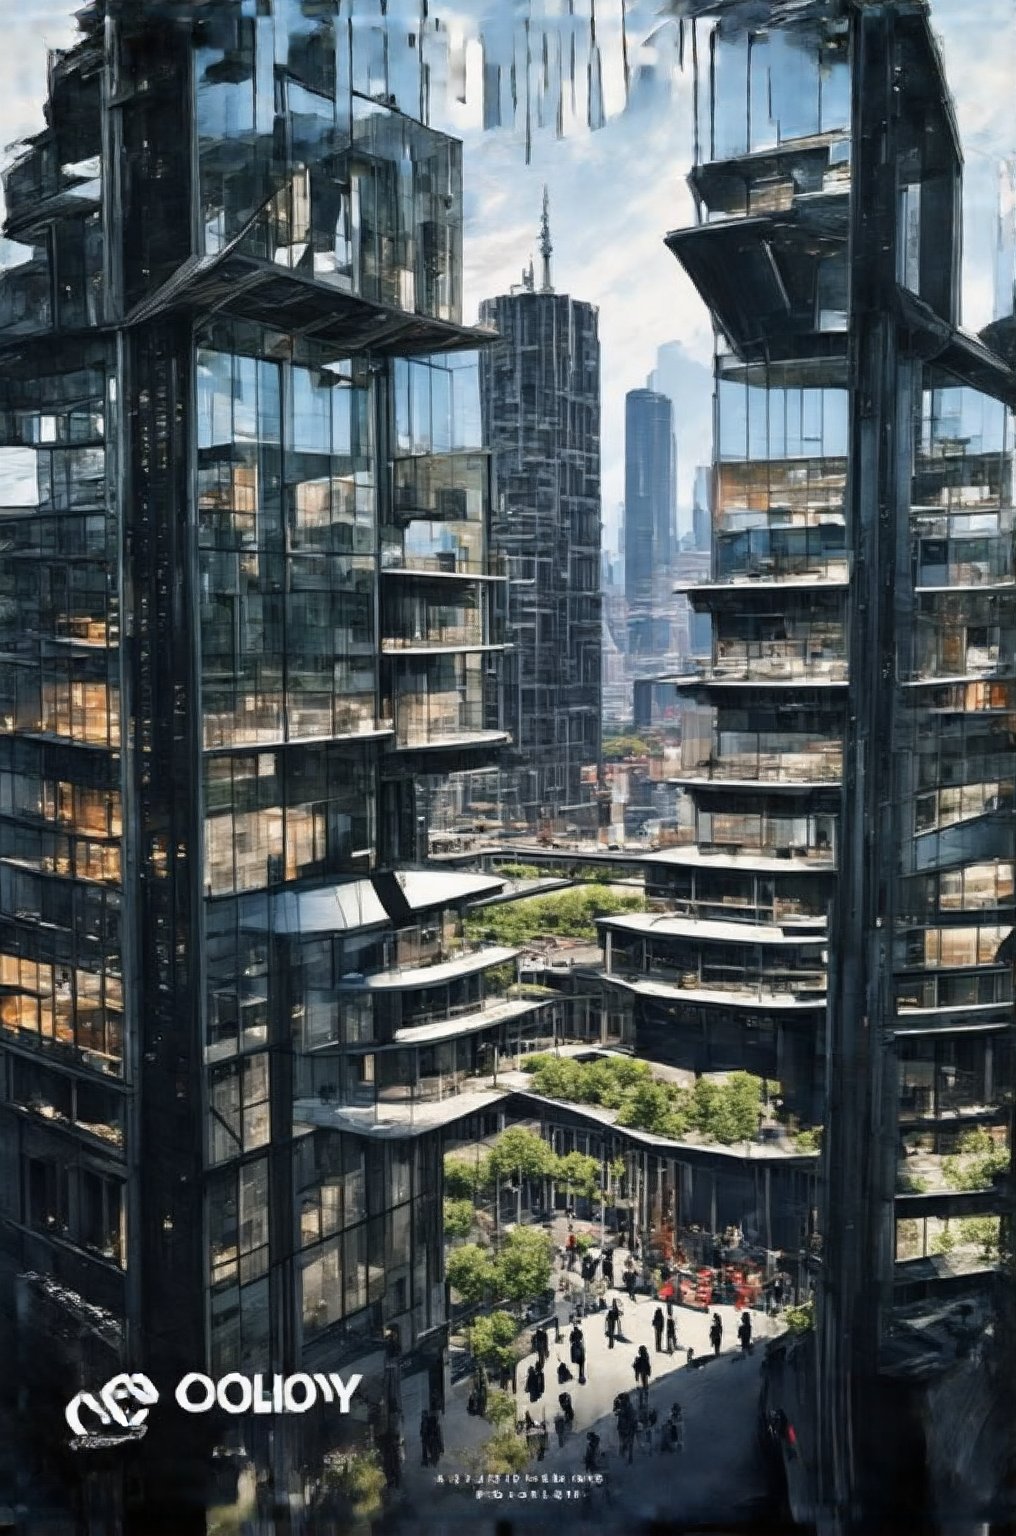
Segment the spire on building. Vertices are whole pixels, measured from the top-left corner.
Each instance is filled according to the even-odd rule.
[[[544,185],[540,235],[540,248],[542,260],[542,277],[541,292],[552,293],[553,289],[551,278],[550,260],[553,248],[551,242],[549,220],[549,198],[548,189]]]

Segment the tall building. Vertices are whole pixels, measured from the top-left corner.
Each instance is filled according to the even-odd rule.
[[[497,490],[491,544],[505,562],[509,581],[504,723],[513,740],[501,791],[503,820],[529,824],[593,814],[592,801],[582,787],[583,769],[597,770],[600,758],[602,609],[600,587],[600,362],[596,307],[553,290],[548,206],[545,193],[541,235],[541,279],[538,291],[531,272],[518,290],[481,303],[480,321],[496,330],[500,339],[481,353],[481,390],[484,434],[493,456]]]
[[[708,466],[698,466],[695,472],[693,502],[693,546],[696,551],[708,553],[711,541],[711,505],[712,501],[711,470]]]
[[[658,346],[655,364],[647,379],[647,388],[668,397],[672,403],[676,451],[675,470],[677,517],[677,532],[679,537],[692,530],[691,515],[693,505],[696,468],[708,455],[712,429],[712,384],[710,367],[693,357],[680,341],[670,341]]]
[[[195,7],[102,0],[80,11],[81,42],[52,60],[45,126],[5,174],[6,232],[25,258],[0,278],[0,625],[0,1350],[5,1408],[16,1406],[22,1469],[62,1467],[66,1487],[92,1488],[63,1444],[65,1401],[123,1369],[148,1372],[163,1394],[157,1432],[118,1453],[141,1529],[202,1530],[212,1447],[272,1462],[278,1499],[288,1501],[291,1475],[320,1445],[314,1414],[275,1421],[181,1414],[171,1388],[187,1372],[322,1370],[367,1360],[349,1428],[367,1415],[390,1463],[409,1391],[440,1393],[445,1322],[439,1137],[414,1123],[415,1106],[459,1092],[478,1039],[461,1021],[491,1006],[489,980],[511,952],[464,947],[461,905],[498,882],[413,868],[423,847],[413,777],[493,762],[507,738],[489,714],[498,655],[487,555],[489,460],[481,445],[476,333],[461,326],[461,146],[395,106],[394,74],[381,94],[367,30],[336,25],[337,5],[256,7],[230,0]]]
[[[950,1520],[1011,1520],[1013,1310],[1009,1274],[1013,1227],[1014,635],[1013,503],[1015,375],[986,344],[958,330],[960,157],[956,126],[926,6],[905,0],[775,7],[766,21],[749,0],[691,1],[684,14],[719,26],[696,38],[696,150],[691,182],[700,221],[667,240],[712,311],[718,333],[712,576],[692,597],[713,619],[711,658],[677,683],[698,721],[682,741],[689,841],[657,857],[673,882],[674,918],[616,923],[608,966],[618,969],[618,929],[629,972],[649,975],[635,1038],[668,1059],[707,1055],[778,1075],[784,1097],[824,1130],[815,1332],[769,1361],[769,1401],[789,1413],[816,1476],[790,1478],[795,1512],[834,1532],[948,1527]]]
[[[625,595],[628,611],[628,654],[636,672],[655,658],[658,663],[671,649],[670,625],[672,560],[676,550],[675,453],[672,406],[669,398],[646,389],[629,391],[625,400]]]

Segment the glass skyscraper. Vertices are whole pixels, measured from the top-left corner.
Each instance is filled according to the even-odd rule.
[[[484,1009],[484,981],[507,956],[463,944],[461,905],[497,881],[412,870],[427,846],[413,794],[416,776],[491,764],[506,738],[495,716],[500,642],[487,563],[489,460],[481,445],[476,336],[461,325],[461,146],[422,122],[425,72],[413,34],[381,50],[379,32],[333,4],[137,5],[106,0],[80,12],[80,43],[53,60],[45,126],[6,173],[7,233],[22,259],[0,277],[0,718],[0,1239],[6,1385],[22,1385],[19,1432],[52,1472],[67,1398],[122,1368],[146,1370],[164,1391],[159,1431],[140,1449],[128,1495],[178,1533],[200,1519],[214,1432],[175,1410],[169,1389],[187,1371],[320,1369],[386,1349],[440,1393],[444,1313],[439,1144],[412,1121],[417,1104],[457,1091],[476,1041],[442,1022]],[[317,1433],[310,1419],[268,1442],[248,1425],[248,1449],[273,1463],[279,1492]],[[378,1371],[359,1403],[390,1456],[401,1391]]]

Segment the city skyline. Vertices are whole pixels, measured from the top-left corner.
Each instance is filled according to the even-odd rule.
[[[691,69],[679,70],[676,39],[662,23],[670,7],[630,0],[626,7],[631,86],[626,110],[615,6],[599,19],[606,125],[593,132],[569,122],[560,141],[550,125],[534,133],[528,166],[521,129],[484,130],[475,87],[478,64],[476,43],[465,49],[469,87],[466,103],[453,98],[432,110],[432,126],[462,138],[464,172],[463,319],[475,324],[481,299],[510,291],[537,248],[542,187],[548,185],[558,291],[599,308],[603,376],[602,495],[604,547],[613,547],[624,482],[623,401],[628,390],[645,387],[661,345],[678,340],[695,364],[711,367],[711,330],[707,310],[666,249],[663,235],[694,220],[685,178],[691,164]],[[1007,105],[1009,83],[1016,74],[1016,23],[1008,0],[931,0],[931,24],[941,41],[965,159],[961,324],[976,332],[992,318],[994,239],[999,160],[1016,150],[1016,130]],[[28,0],[5,30],[5,48],[0,61],[0,144],[10,144],[41,128],[45,83],[45,47],[66,47],[73,43],[75,0]],[[449,28],[468,38],[496,26],[499,7],[488,0],[444,7]],[[695,465],[709,461],[708,439],[700,456],[678,453],[678,508],[690,511]],[[599,223],[597,210],[605,188],[611,189]],[[655,32],[653,49],[641,42]]]

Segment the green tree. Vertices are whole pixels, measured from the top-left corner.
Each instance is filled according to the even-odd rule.
[[[794,1133],[792,1138],[795,1149],[803,1153],[817,1153],[821,1152],[823,1130],[822,1126],[799,1129]]]
[[[466,919],[466,935],[474,940],[485,940],[510,945],[519,945],[538,937],[554,936],[596,939],[596,917],[620,913],[645,910],[645,899],[635,894],[623,894],[601,887],[585,886],[579,888],[500,904],[484,909]]]
[[[793,1333],[805,1332],[814,1326],[814,1303],[811,1299],[799,1306],[786,1308],[783,1315],[788,1330]]]
[[[503,1476],[522,1471],[530,1460],[530,1451],[525,1439],[509,1428],[501,1428],[486,1442],[480,1454],[480,1468],[486,1474]]]
[[[692,1123],[706,1139],[730,1145],[738,1140],[753,1140],[758,1133],[761,1098],[761,1079],[743,1072],[735,1072],[722,1084],[710,1078],[699,1078],[693,1090],[691,1112]]]
[[[347,1501],[355,1518],[362,1521],[368,1520],[381,1510],[386,1483],[379,1456],[375,1451],[361,1452],[331,1451],[324,1456],[324,1484]]]
[[[451,1287],[465,1304],[474,1305],[480,1302],[495,1285],[497,1277],[490,1254],[476,1244],[469,1243],[454,1249],[448,1254],[446,1265],[446,1277]]]
[[[1009,1154],[1006,1148],[995,1140],[986,1128],[981,1127],[965,1133],[960,1139],[956,1155],[943,1158],[943,1173],[946,1181],[954,1190],[971,1191],[990,1188],[996,1176],[1005,1172],[1009,1165]]]
[[[490,1154],[491,1171],[503,1178],[519,1177],[531,1179],[537,1179],[550,1175],[554,1170],[556,1158],[551,1148],[538,1134],[517,1126],[505,1130],[497,1139]]]
[[[449,1238],[463,1238],[467,1236],[473,1224],[475,1207],[471,1199],[445,1199],[443,1206],[443,1220],[445,1236]]]
[[[505,1391],[496,1390],[488,1393],[485,1417],[498,1428],[510,1425],[513,1429],[517,1419],[518,1410],[515,1398],[509,1393]]]
[[[997,1216],[963,1218],[959,1223],[961,1242],[968,1246],[977,1247],[979,1258],[986,1263],[992,1263],[998,1258],[1000,1250],[1000,1222]]]
[[[635,1087],[618,1112],[617,1124],[668,1136],[675,1136],[681,1133],[678,1128],[679,1121],[674,1100],[667,1084],[649,1079]]]
[[[553,1246],[549,1235],[539,1229],[516,1227],[507,1234],[493,1266],[498,1293],[519,1305],[543,1295],[551,1286]]]
[[[488,1153],[477,1158],[449,1152],[444,1159],[444,1182],[445,1194],[451,1198],[474,1198],[477,1192],[489,1186],[492,1181],[492,1174]]]
[[[573,1195],[592,1200],[597,1198],[600,1189],[601,1165],[597,1158],[574,1151],[558,1159],[554,1174],[555,1183],[563,1186]]]
[[[485,1364],[499,1366],[509,1363],[513,1357],[513,1346],[518,1329],[514,1318],[502,1310],[497,1310],[489,1314],[475,1317],[468,1331],[469,1348],[475,1358]]]

